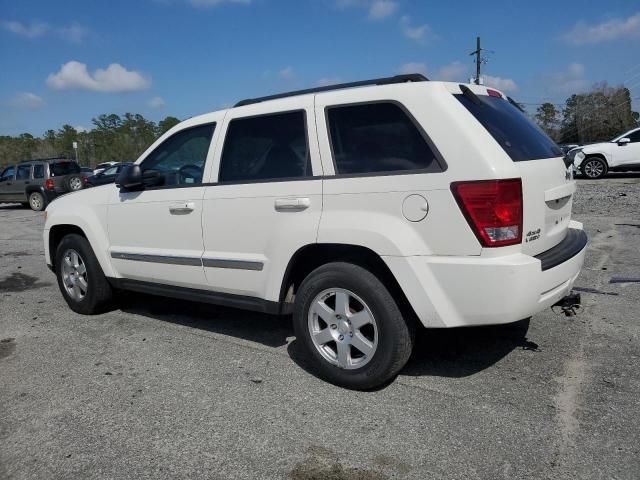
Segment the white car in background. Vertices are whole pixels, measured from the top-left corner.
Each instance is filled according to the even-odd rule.
[[[587,145],[572,150],[569,154],[574,156],[573,164],[575,173],[581,173],[586,177],[592,179],[596,179],[604,177],[608,171],[627,171],[640,170],[640,128],[636,128],[617,137],[608,142],[604,142]]]

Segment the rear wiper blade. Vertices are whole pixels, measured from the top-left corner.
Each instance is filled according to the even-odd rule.
[[[477,105],[481,105],[483,104],[479,97],[470,89],[467,86],[463,85],[459,85],[460,88],[464,96],[473,102],[473,103]]]
[[[507,97],[508,100],[510,104],[511,104],[516,108],[523,113],[525,113],[525,110],[515,101],[510,97]]]

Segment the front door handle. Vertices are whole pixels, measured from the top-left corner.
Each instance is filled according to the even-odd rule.
[[[275,210],[283,212],[296,212],[305,210],[310,207],[311,203],[309,198],[305,197],[299,197],[297,198],[281,198],[275,200]]]
[[[183,202],[179,203],[170,205],[169,210],[172,215],[184,215],[193,212],[195,206],[193,202]]]

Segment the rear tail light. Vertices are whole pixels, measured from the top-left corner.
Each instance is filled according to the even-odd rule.
[[[517,179],[455,182],[451,184],[451,190],[460,208],[477,238],[483,247],[498,247],[522,243],[522,235],[523,212],[522,203],[522,186],[521,179]]]
[[[54,190],[54,188],[55,188],[53,179],[47,179],[44,184],[45,189],[50,190]]]

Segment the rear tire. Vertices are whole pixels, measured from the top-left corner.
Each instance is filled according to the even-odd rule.
[[[587,157],[583,162],[581,166],[581,170],[583,174],[586,178],[593,179],[599,179],[605,176],[608,170],[608,166],[606,162],[602,159],[598,157]]]
[[[41,211],[45,209],[46,205],[46,201],[43,195],[39,192],[33,192],[29,194],[29,202],[28,204],[32,210],[37,211]]]
[[[91,247],[86,238],[77,234],[70,234],[63,237],[56,250],[55,263],[56,276],[60,290],[66,302],[73,311],[81,314],[90,315],[104,312],[110,306],[113,296],[113,292]]]
[[[311,360],[311,366],[318,376],[336,385],[351,389],[366,390],[381,386],[396,376],[409,359],[413,346],[415,333],[412,323],[405,320],[390,293],[377,277],[367,270],[354,264],[336,262],[324,265],[311,272],[302,283],[296,294],[294,309],[294,325],[296,337],[305,353]]]

